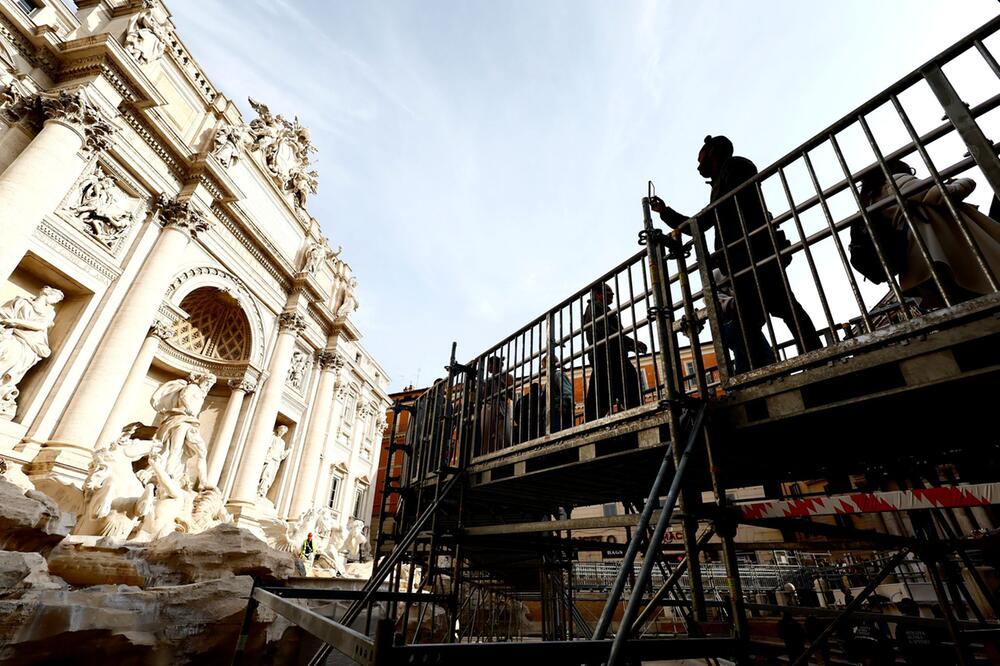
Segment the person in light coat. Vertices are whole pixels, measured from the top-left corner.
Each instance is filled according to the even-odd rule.
[[[1000,223],[979,211],[977,207],[963,202],[977,186],[974,180],[967,178],[952,179],[942,184],[959,215],[959,221],[952,215],[941,189],[935,185],[916,193],[925,182],[915,177],[913,170],[904,161],[896,160],[887,164],[900,193],[911,203],[910,214],[917,232],[923,241],[944,288],[953,304],[995,292],[962,231],[963,226],[981,251],[986,264],[996,278],[1000,281]],[[907,245],[904,263],[899,273],[899,285],[904,294],[918,298],[923,309],[943,308],[945,303],[929,268],[899,206],[895,204],[885,208],[882,213],[890,218],[894,227],[907,230]],[[879,171],[876,178],[863,183],[862,199],[868,205],[893,195],[891,187]]]

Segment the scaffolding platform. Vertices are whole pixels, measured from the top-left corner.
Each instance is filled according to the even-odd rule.
[[[246,613],[263,603],[318,636],[326,645],[310,663],[320,664],[334,647],[365,663],[476,663],[621,664],[643,659],[726,657],[747,664],[755,658],[747,607],[774,610],[743,591],[741,568],[756,549],[861,551],[869,554],[866,580],[795,664],[805,664],[823,641],[841,629],[888,578],[916,568],[934,593],[944,618],[919,620],[947,633],[958,664],[980,663],[999,627],[1000,601],[980,574],[998,555],[991,510],[1000,497],[995,405],[1000,385],[1000,281],[973,233],[968,181],[992,195],[1000,193],[1000,158],[982,128],[998,124],[1000,68],[990,48],[1000,27],[997,17],[689,218],[663,216],[670,230],[653,220],[654,188],[642,200],[641,250],[482,353],[461,363],[453,343],[446,377],[394,410],[409,413],[405,444],[399,446],[393,418],[373,577],[341,618],[318,620],[273,591],[256,594]],[[623,527],[630,533],[598,619],[583,617],[573,583],[579,553],[604,547],[573,536],[576,530]],[[977,272],[976,291],[958,287],[949,267],[931,255],[924,226],[928,207],[950,221],[967,270]],[[970,104],[945,72],[974,57],[997,77],[993,96],[976,89]],[[866,282],[850,263],[861,233],[867,233],[886,279]],[[906,266],[893,265],[873,225],[891,224],[907,233]],[[781,542],[736,543],[739,524],[773,526],[786,536]],[[575,508],[614,503],[627,507],[626,515],[576,517]],[[682,559],[664,557],[666,528],[683,531]],[[761,486],[764,498],[734,503],[730,489]],[[725,572],[726,588],[706,595],[709,568]],[[786,484],[821,481],[806,497],[786,496]],[[669,607],[673,619],[662,632],[649,622]],[[851,522],[873,514],[899,516],[891,530],[887,521]],[[896,161],[906,158],[921,176],[904,178]],[[909,106],[916,92],[933,101],[930,109]],[[923,265],[926,276],[914,286],[913,267]],[[529,603],[540,617],[528,622]]]

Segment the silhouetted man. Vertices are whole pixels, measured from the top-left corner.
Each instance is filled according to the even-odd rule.
[[[587,341],[591,346],[587,351],[591,369],[585,404],[585,414],[587,422],[611,413],[613,403],[618,403],[622,409],[628,409],[642,404],[638,376],[627,355],[628,351],[645,352],[647,348],[644,343],[623,335],[618,315],[610,311],[610,304],[614,298],[614,292],[609,285],[597,285],[591,289],[591,299],[584,313],[583,326]]]
[[[717,225],[711,265],[731,280],[739,318],[735,327],[738,335],[741,321],[745,335],[755,339],[765,321],[765,313],[783,319],[794,337],[801,353],[817,349],[822,345],[810,317],[790,292],[786,293],[778,264],[776,259],[756,268],[758,282],[750,266],[775,255],[775,246],[770,234],[765,228],[768,216],[756,187],[749,186],[698,219],[702,232]],[[715,202],[757,174],[756,166],[748,159],[734,155],[732,142],[724,136],[707,136],[698,156],[698,172],[711,181],[711,202]],[[670,228],[677,228],[690,218],[671,209],[659,197],[654,197],[649,205]],[[751,344],[748,348],[750,365],[755,368],[767,365],[770,361],[761,345]],[[783,233],[776,229],[775,233],[778,249],[788,245]],[[725,345],[735,350],[745,345],[741,333],[739,339]],[[751,234],[749,246],[746,237]],[[691,233],[689,226],[685,231]]]

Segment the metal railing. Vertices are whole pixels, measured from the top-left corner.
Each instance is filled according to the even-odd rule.
[[[993,20],[730,191],[692,217],[672,213],[661,216],[676,229],[656,241],[667,248],[657,259],[644,250],[631,256],[465,364],[458,365],[418,400],[413,437],[417,458],[410,471],[413,480],[460,459],[472,465],[655,411],[666,397],[665,376],[677,377],[676,394],[694,394],[701,373],[711,393],[797,371],[934,328],[999,304],[996,224],[966,203],[969,188],[978,183],[979,202],[987,206],[1000,188],[1000,161],[979,123],[1000,123],[1000,67],[985,42],[1000,29],[1000,18]],[[992,84],[959,94],[945,70],[961,72],[980,65]],[[882,283],[868,281],[851,265],[865,249],[873,257]],[[662,274],[664,312],[656,311],[651,272]],[[676,348],[663,350],[656,327],[668,327]],[[898,173],[903,158],[911,159],[919,178]],[[649,230],[641,232],[640,243],[651,242]]]

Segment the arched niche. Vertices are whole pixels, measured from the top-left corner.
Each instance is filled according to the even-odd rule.
[[[240,362],[255,368],[262,368],[264,361],[264,345],[265,339],[263,321],[259,307],[242,281],[231,273],[215,267],[196,267],[185,271],[176,276],[167,289],[166,299],[171,306],[185,311],[184,302],[195,292],[199,292],[190,304],[199,303],[199,321],[204,321],[212,303],[206,301],[207,296],[213,297],[221,311],[231,307],[233,315],[246,321],[249,338],[245,350],[245,357],[238,361],[232,359],[233,339],[234,330],[223,325],[217,325],[212,328],[216,335],[221,335],[229,341],[220,349],[231,351],[227,354],[219,355],[220,346],[203,348],[198,352],[198,344],[172,344],[172,348],[187,351],[194,351],[195,358],[218,361],[228,364]],[[187,329],[175,330],[175,334]]]

